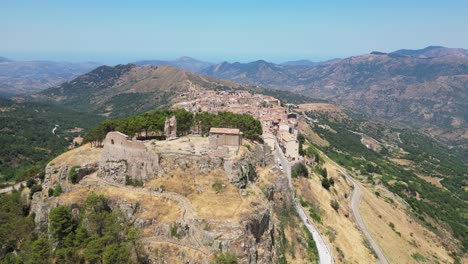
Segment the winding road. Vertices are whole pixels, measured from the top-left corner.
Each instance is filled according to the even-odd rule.
[[[328,247],[318,229],[314,226],[313,222],[309,220],[305,211],[294,194],[295,194],[292,183],[291,176],[291,166],[280,149],[277,142],[275,142],[275,149],[274,154],[275,158],[275,162],[279,159],[283,167],[284,172],[288,178],[288,184],[292,194],[295,207],[298,214],[300,218],[306,227],[312,235],[316,245],[319,256],[319,264],[333,264],[334,262],[331,252]]]
[[[363,221],[362,217],[360,213],[359,205],[362,198],[362,189],[360,185],[350,176],[337,164],[332,160],[327,157],[328,161],[333,164],[342,175],[345,176],[346,180],[352,184],[353,188],[353,192],[350,201],[350,207],[355,221],[359,229],[369,243],[376,255],[380,264],[387,264],[389,263],[383,252],[376,241],[372,237],[370,233],[367,229]]]

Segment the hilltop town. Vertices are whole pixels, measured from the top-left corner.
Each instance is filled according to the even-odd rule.
[[[257,94],[247,91],[238,90],[234,91],[221,91],[206,90],[202,91],[194,91],[187,93],[183,93],[179,95],[181,101],[172,106],[176,109],[184,109],[195,113],[202,112],[216,113],[228,111],[233,113],[250,115],[261,121],[262,129],[262,139],[271,149],[275,149],[275,142],[278,141],[280,147],[289,161],[296,161],[300,159],[298,151],[299,147],[299,143],[297,139],[298,131],[298,125],[297,114],[290,111],[286,107],[282,106],[279,99],[269,96],[261,94]]]

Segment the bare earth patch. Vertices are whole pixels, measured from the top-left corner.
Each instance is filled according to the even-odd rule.
[[[437,187],[441,188],[445,188],[441,183],[441,181],[444,179],[442,178],[428,176],[424,176],[417,174],[416,174],[418,177],[428,182]]]

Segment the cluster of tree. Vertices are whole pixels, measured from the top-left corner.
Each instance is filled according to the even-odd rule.
[[[333,178],[328,178],[328,173],[326,168],[317,167],[317,171],[322,177],[321,184],[325,189],[329,190],[331,186],[334,186],[335,182]]]
[[[0,263],[15,263],[15,253],[19,252],[22,257],[23,249],[29,249],[33,238],[34,222],[32,217],[28,216],[29,212],[29,208],[27,205],[27,198],[24,198],[19,191],[15,191],[10,194],[0,195]],[[8,259],[14,259],[11,261]]]
[[[92,263],[147,263],[148,261],[141,244],[137,241],[138,233],[125,219],[124,215],[119,211],[110,208],[108,199],[101,195],[91,194],[82,207],[73,206],[80,211],[79,215],[72,213],[72,207],[63,205],[58,206],[52,209],[49,215],[49,235],[39,236],[35,233],[31,235],[23,234],[28,240],[18,247],[19,240],[11,234],[2,235],[8,245],[9,251],[5,254],[3,263]],[[22,227],[21,229],[9,231],[12,233],[21,232],[31,232],[34,226],[30,217],[23,217],[20,212],[16,212],[18,218],[23,219],[21,223],[10,221],[16,227]],[[19,250],[19,255],[12,254],[13,250]]]
[[[122,119],[110,120],[106,120],[99,125],[88,132],[85,137],[85,142],[90,142],[95,145],[100,145],[108,132],[114,131],[118,131],[131,136],[136,136],[141,138],[145,138],[163,136],[165,122],[167,118],[175,116],[177,120],[177,132],[178,136],[187,135],[193,131],[197,131],[203,135],[207,135],[211,127],[216,127],[237,128],[241,130],[245,138],[252,139],[256,139],[262,134],[262,130],[260,122],[251,116],[242,114],[236,114],[228,112],[221,112],[217,114],[206,113],[206,112],[194,114],[184,110],[158,110]]]
[[[319,153],[316,148],[312,145],[310,145],[304,150],[302,151],[304,152],[303,156],[313,159],[318,166],[320,163],[320,157]]]
[[[297,136],[298,144],[299,142],[298,151],[299,155],[304,156],[305,156],[305,152],[303,148],[303,144],[305,143],[305,138],[303,134],[299,133]]]
[[[250,115],[244,114],[236,114],[229,112],[220,112],[217,114],[213,114],[205,112],[194,114],[194,128],[199,131],[202,135],[207,135],[211,127],[238,128],[243,133],[243,137],[250,139],[256,140],[262,133],[262,129],[260,121],[259,121]]]

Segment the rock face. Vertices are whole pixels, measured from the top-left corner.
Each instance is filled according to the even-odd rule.
[[[247,153],[238,159],[226,159],[224,162],[224,169],[231,183],[234,183],[237,187],[242,189],[246,187],[249,182],[254,182],[257,176],[256,166],[264,166],[272,161],[272,157],[271,152],[268,146],[264,145],[255,145],[253,151]]]
[[[162,151],[161,145],[131,140],[125,135],[118,132],[111,132],[106,137],[102,151],[95,158],[95,163],[81,163],[81,167],[76,170],[79,178],[85,178],[77,184],[68,183],[68,176],[72,165],[64,161],[47,166],[43,187],[50,188],[61,182],[65,193],[92,189],[98,192],[105,190],[109,185],[113,188],[121,188],[121,192],[132,192],[130,196],[121,195],[113,196],[109,204],[110,208],[122,212],[122,216],[135,227],[146,231],[142,239],[144,243],[153,241],[174,246],[180,246],[180,249],[174,249],[171,256],[156,256],[155,263],[162,260],[171,263],[173,257],[185,263],[210,263],[213,253],[218,252],[229,252],[235,255],[240,263],[275,263],[277,259],[274,238],[276,227],[273,216],[273,188],[270,188],[268,196],[259,195],[257,199],[238,208],[232,220],[226,220],[215,215],[211,217],[198,215],[199,204],[194,203],[190,195],[184,195],[170,190],[166,191],[160,188],[125,186],[128,178],[145,181],[157,177],[166,177],[175,171],[186,176],[173,176],[177,177],[203,177],[216,170],[219,177],[228,177],[240,190],[232,189],[228,197],[236,197],[236,192],[240,191],[243,196],[256,195],[247,191],[245,187],[256,182],[258,166],[265,166],[272,163],[271,150],[259,144],[252,144],[249,152],[244,146],[238,153],[226,156],[217,156],[215,152],[183,152],[185,141],[178,142],[172,141],[166,143],[180,145],[181,152]],[[47,230],[49,213],[51,209],[60,204],[77,205],[72,212],[75,218],[80,213],[79,203],[76,195],[53,197],[47,197],[47,190],[34,194],[31,206],[39,230]],[[170,206],[176,206],[181,213],[169,221],[165,218],[166,214],[161,211],[161,217],[148,217],[148,214],[156,214],[151,210],[159,210],[144,205],[149,196],[169,202]],[[211,187],[211,182],[193,191],[195,195],[199,195]],[[105,179],[105,181],[94,181],[95,176]],[[198,253],[198,259],[193,259],[192,252]],[[88,181],[85,176],[94,173]],[[134,199],[139,195],[145,195],[140,198]],[[77,157],[68,157],[72,160]]]
[[[166,119],[164,128],[164,132],[167,140],[172,139],[173,139],[177,137],[177,120],[175,116],[170,117],[172,118]]]
[[[103,142],[104,146],[99,166],[98,175],[104,179],[119,183],[125,184],[126,177],[142,181],[154,178],[159,168],[159,155],[147,149],[144,143],[136,140],[131,140],[125,135],[119,132],[109,132]]]
[[[207,155],[203,156],[193,155],[169,154],[160,154],[160,165],[158,173],[157,171],[157,176],[161,177],[168,174],[173,171],[180,169],[184,171],[191,169],[196,168],[198,172],[202,174],[206,174],[213,170],[222,166],[223,164],[223,159],[218,157],[214,157]]]

